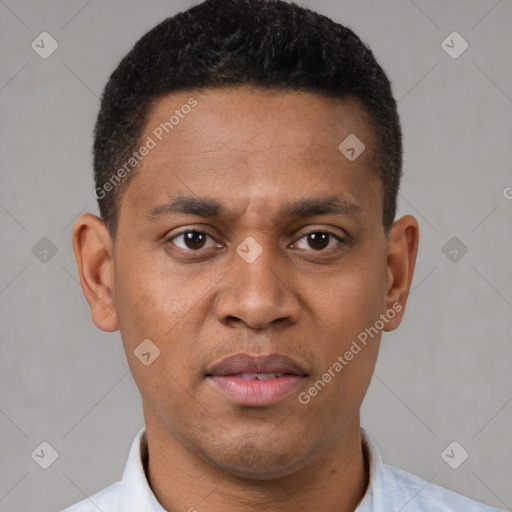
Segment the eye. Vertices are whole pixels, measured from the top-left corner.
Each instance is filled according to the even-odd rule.
[[[207,233],[202,231],[192,230],[188,230],[177,234],[171,237],[168,241],[180,248],[186,250],[196,251],[207,248],[205,245],[208,239],[211,239],[214,243],[209,247],[217,247],[220,245],[216,243],[212,236]]]
[[[294,245],[300,249],[319,251],[325,251],[345,242],[343,239],[337,236],[330,232],[322,231],[313,231],[306,234],[299,239]],[[300,247],[299,244],[301,240],[305,240],[309,247]]]
[[[203,249],[218,247],[222,247],[211,235],[203,231],[193,230],[190,229],[174,235],[168,239],[168,242],[185,251],[198,252]],[[304,234],[293,246],[306,251],[324,252],[346,242],[345,240],[331,232],[318,230]],[[308,246],[300,246],[301,243]],[[210,239],[210,245],[207,244]]]

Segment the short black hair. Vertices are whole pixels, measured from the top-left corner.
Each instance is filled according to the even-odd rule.
[[[152,107],[158,99],[173,92],[245,85],[293,91],[306,91],[341,99],[356,99],[362,107],[367,122],[375,138],[374,157],[384,190],[382,219],[385,232],[388,233],[396,215],[396,202],[402,171],[402,135],[396,102],[392,94],[390,81],[369,48],[352,30],[314,11],[280,0],[207,0],[164,20],[140,38],[111,75],[102,94],[100,109],[94,131],[94,158],[95,192],[102,217],[114,238],[122,192],[136,171],[136,161],[132,161],[133,171],[126,164],[138,146]]]

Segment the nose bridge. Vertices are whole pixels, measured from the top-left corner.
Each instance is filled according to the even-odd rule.
[[[243,282],[248,292],[252,294],[258,294],[263,293],[276,301],[282,293],[281,290],[284,284],[278,274],[279,270],[278,259],[274,250],[268,247],[264,248],[252,239],[248,239],[237,248],[237,257],[234,263],[234,267],[240,276],[243,290]]]
[[[278,320],[297,321],[300,311],[300,305],[295,295],[286,282],[283,274],[279,272],[281,266],[279,258],[275,251],[259,237],[261,244],[254,237],[248,237],[237,247],[233,257],[232,268],[225,287],[221,292],[217,302],[217,315],[220,321],[237,319],[246,323],[251,328],[262,328]]]

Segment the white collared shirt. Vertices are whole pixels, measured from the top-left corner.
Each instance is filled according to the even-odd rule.
[[[361,429],[362,442],[369,461],[370,475],[369,485],[365,494],[355,512],[500,512],[499,510],[476,502],[449,490],[428,482],[403,470],[383,464],[378,448],[365,431]],[[147,481],[143,464],[144,454],[147,449],[144,437],[145,427],[138,433],[131,447],[126,467],[121,480],[60,512],[134,512],[166,512],[154,495]]]

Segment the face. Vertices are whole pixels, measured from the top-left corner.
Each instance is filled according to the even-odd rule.
[[[275,92],[241,87],[233,89],[214,89],[174,94],[159,100],[151,114],[141,140],[152,146],[138,165],[122,196],[115,242],[105,281],[112,284],[100,293],[109,315],[97,313],[96,324],[107,330],[120,329],[130,368],[141,393],[146,421],[168,434],[187,450],[237,475],[264,478],[288,474],[329,452],[347,430],[359,425],[359,410],[375,365],[382,330],[393,330],[399,323],[411,275],[411,252],[392,258],[408,244],[398,226],[387,241],[382,225],[383,187],[372,164],[374,141],[357,102],[328,99],[311,93]],[[346,157],[338,147],[349,134],[355,134],[367,148],[354,160]],[[179,121],[165,125],[178,108]],[[135,355],[145,352],[146,366]]]

